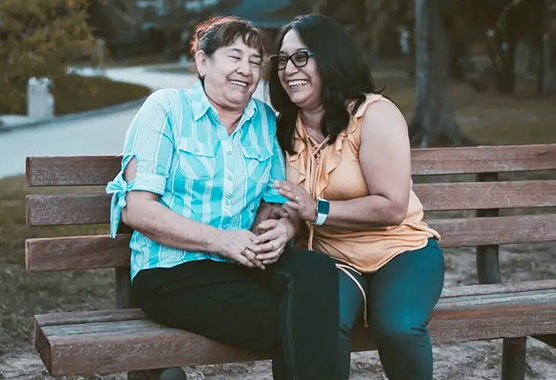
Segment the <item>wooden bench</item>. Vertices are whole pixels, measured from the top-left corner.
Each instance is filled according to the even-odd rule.
[[[545,178],[530,180],[531,175],[517,172],[556,171],[556,144],[537,145],[418,149],[412,151],[414,187],[428,214],[428,223],[442,233],[442,247],[476,247],[478,284],[445,288],[429,324],[433,344],[441,344],[504,338],[502,368],[502,379],[523,379],[525,370],[525,341],[530,335],[556,348],[556,279],[502,284],[498,263],[498,247],[503,244],[556,241],[556,180]],[[249,352],[215,342],[198,335],[162,326],[148,320],[141,310],[129,307],[129,229],[111,240],[108,235],[37,238],[26,240],[26,267],[29,272],[65,271],[115,267],[116,307],[112,310],[35,315],[35,345],[49,373],[56,376],[78,374],[88,375],[129,371],[128,378],[148,378],[157,374],[156,368],[235,362],[269,358],[268,353]],[[104,194],[82,194],[62,192],[70,187],[90,185],[105,185],[120,169],[120,158],[116,156],[97,157],[28,157],[27,162],[27,182],[30,187],[63,186],[54,194],[30,194],[26,201],[28,226],[99,224],[108,222],[110,197]],[[353,336],[353,350],[371,350],[375,348],[368,331],[359,326]]]

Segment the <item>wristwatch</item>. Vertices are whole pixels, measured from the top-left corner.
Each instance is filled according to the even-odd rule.
[[[317,207],[316,205],[317,216],[316,220],[311,223],[319,226],[324,224],[326,220],[329,213],[330,207],[330,202],[325,199],[317,199]]]

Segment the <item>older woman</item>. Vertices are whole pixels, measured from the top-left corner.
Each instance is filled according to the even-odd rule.
[[[200,81],[189,90],[161,90],[151,95],[135,117],[127,134],[121,172],[107,188],[113,195],[111,233],[115,235],[120,217],[135,230],[130,243],[132,288],[136,302],[151,319],[164,324],[201,334],[218,341],[256,350],[268,350],[281,342],[273,368],[277,379],[331,379],[338,322],[337,303],[337,275],[332,261],[322,254],[285,248],[286,243],[295,233],[296,227],[289,218],[264,220],[265,204],[285,202],[273,186],[273,182],[284,178],[284,162],[276,137],[275,115],[268,105],[251,97],[259,81],[264,51],[261,33],[240,18],[214,18],[197,27],[192,47]],[[260,224],[254,225],[257,211]]]
[[[347,379],[349,375],[349,334],[361,308],[367,323],[367,315],[385,372],[391,380],[432,380],[432,349],[426,325],[430,314],[441,293],[444,271],[443,256],[437,244],[438,234],[424,223],[422,205],[411,189],[409,140],[405,120],[393,102],[376,93],[369,69],[353,40],[339,24],[324,16],[308,15],[298,18],[283,28],[279,36],[277,54],[272,59],[269,86],[272,104],[278,112],[278,138],[287,155],[287,182],[278,182],[276,186],[289,200],[285,206],[296,211],[306,224],[306,234],[300,238],[300,245],[326,253],[338,262],[340,281],[340,327],[337,380]]]

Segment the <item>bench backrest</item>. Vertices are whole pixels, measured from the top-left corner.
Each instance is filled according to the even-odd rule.
[[[556,211],[550,208],[556,206],[556,181],[544,175],[540,179],[526,180],[520,174],[520,180],[507,179],[499,180],[498,173],[556,170],[556,144],[541,144],[537,145],[412,149],[412,173],[415,180],[414,189],[428,213],[427,222],[442,234],[442,247],[491,246],[514,243],[556,241]],[[97,193],[77,193],[64,191],[70,188],[82,186],[103,186],[115,176],[120,168],[120,156],[85,156],[81,157],[28,157],[26,165],[27,184],[31,187],[64,187],[51,194],[28,194],[26,201],[27,226],[106,224],[109,220],[110,197],[102,193],[102,188],[97,188]],[[119,268],[121,285],[125,284],[129,263],[129,248],[130,230],[124,227],[116,239],[110,239],[106,228],[106,234],[97,235],[27,239],[26,244],[26,269],[31,272],[76,270],[98,268]],[[546,208],[542,212],[535,211],[524,214],[499,216],[499,210],[518,208]],[[437,211],[460,211],[473,210],[477,212],[441,215]]]

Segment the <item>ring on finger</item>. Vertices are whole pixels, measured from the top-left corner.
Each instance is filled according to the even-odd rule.
[[[300,201],[300,197],[298,194],[295,198],[295,202],[299,202]]]

